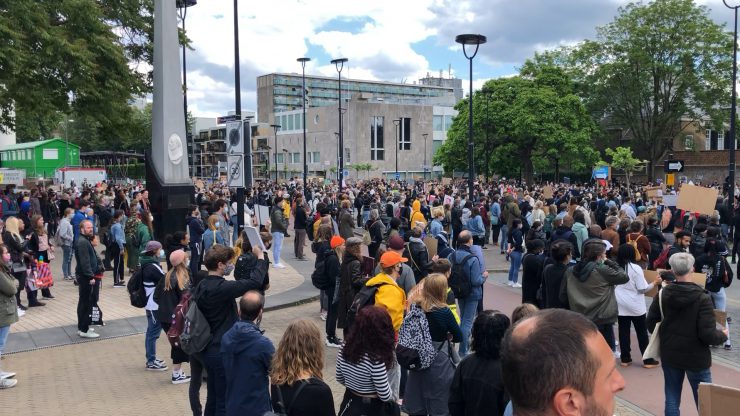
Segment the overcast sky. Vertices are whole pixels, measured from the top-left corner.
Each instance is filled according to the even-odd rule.
[[[329,60],[343,56],[349,60],[341,76],[351,78],[413,83],[428,73],[438,76],[441,69],[447,77],[450,64],[453,75],[463,79],[467,91],[468,63],[454,39],[459,33],[480,33],[488,37],[474,61],[474,87],[479,87],[487,79],[514,74],[525,60],[538,51],[595,37],[595,28],[613,20],[624,0],[268,0],[240,1],[239,19],[240,31],[242,106],[244,110],[256,110],[256,76],[274,72],[301,72],[301,66],[295,59],[305,56],[312,58],[306,69],[307,74],[336,76],[337,72]],[[233,2],[229,0],[200,0],[198,5],[187,10],[186,28],[194,49],[187,54],[189,109],[197,116],[214,116],[226,114],[234,105]],[[723,23],[732,18],[732,11],[724,8],[721,0],[698,0],[712,9],[711,14],[715,21]]]

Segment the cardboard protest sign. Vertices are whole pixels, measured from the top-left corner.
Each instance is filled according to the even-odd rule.
[[[266,225],[270,218],[269,207],[261,205],[255,205],[255,217],[256,217],[259,224],[260,225]]]
[[[450,178],[442,178],[442,184],[445,186],[450,185],[452,181],[452,179]]]
[[[554,192],[553,187],[548,185],[548,186],[543,187],[543,196],[546,200],[547,199],[553,198]]]
[[[660,186],[655,186],[651,187],[645,187],[643,188],[647,198],[652,199],[662,195],[662,190]]]
[[[430,259],[437,254],[438,246],[438,242],[436,238],[430,235],[426,236],[423,241],[426,247],[427,247],[428,253]]]
[[[683,184],[675,207],[692,212],[698,212],[701,214],[712,215],[714,211],[718,194],[718,190],[714,188],[706,188],[688,184]]]
[[[645,270],[643,271],[645,279],[649,283],[653,283],[656,279],[660,277],[658,271],[649,270]],[[652,289],[644,293],[645,296],[650,297],[655,297],[658,293],[658,288],[657,286]]]
[[[699,408],[699,416],[732,416],[736,415],[740,406],[740,390],[734,388],[708,383],[700,383],[698,388]]]
[[[668,207],[675,207],[677,203],[678,199],[678,195],[665,195],[664,193],[662,200],[663,200],[663,204]]]
[[[724,328],[725,327],[727,327],[727,313],[716,309],[715,308],[714,312],[716,323]]]

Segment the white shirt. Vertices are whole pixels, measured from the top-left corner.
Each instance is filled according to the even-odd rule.
[[[634,263],[630,263],[627,267],[627,272],[630,280],[626,283],[616,286],[615,293],[618,304],[618,316],[641,316],[646,314],[646,304],[644,296],[645,292],[653,288],[654,284],[648,284],[644,276],[643,269],[638,265]]]

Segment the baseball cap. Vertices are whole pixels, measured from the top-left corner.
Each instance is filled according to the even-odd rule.
[[[345,239],[339,236],[333,236],[330,241],[330,245],[332,249],[334,249],[339,246],[345,243]]]
[[[404,263],[408,261],[408,259],[403,257],[399,254],[392,251],[388,251],[381,256],[380,261],[381,267],[385,268],[393,266],[399,263]]]
[[[151,252],[158,251],[162,248],[162,244],[159,242],[154,240],[150,240],[146,245],[144,250],[142,250],[142,254]]]
[[[389,239],[388,243],[388,247],[393,250],[400,250],[404,249],[405,244],[403,239],[399,236],[394,236]]]

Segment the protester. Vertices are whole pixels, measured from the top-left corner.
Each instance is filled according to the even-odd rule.
[[[31,222],[32,229],[31,230],[28,247],[32,256],[31,261],[50,264],[51,260],[50,255],[53,255],[55,249],[50,244],[43,217],[37,214],[32,217]],[[54,299],[55,297],[51,293],[50,287],[46,287],[41,289],[43,299]],[[34,269],[37,266],[33,265]]]
[[[338,291],[336,294],[337,326],[343,329],[343,335],[346,339],[349,331],[349,324],[347,315],[354,298],[368,280],[365,275],[361,273],[361,263],[362,259],[361,248],[362,240],[356,237],[352,237],[345,242],[345,251],[341,262]]]
[[[18,322],[19,317],[15,298],[18,282],[12,277],[11,272],[8,266],[11,262],[11,257],[6,245],[0,245],[0,256],[2,256],[2,261],[0,261],[0,359],[5,349],[6,342],[9,334],[11,325]],[[0,363],[0,389],[6,389],[14,387],[19,382],[14,378],[17,374],[13,372],[4,371]]]
[[[340,348],[342,340],[336,337],[337,317],[338,313],[337,310],[340,284],[341,278],[341,268],[340,259],[343,258],[345,250],[345,240],[339,236],[332,236],[330,243],[330,250],[324,254],[323,269],[322,271],[329,284],[325,291],[328,301],[328,310],[326,322],[326,343],[327,347]]]
[[[522,223],[520,219],[514,219],[509,227],[507,255],[510,257],[510,264],[507,285],[517,288],[523,287],[518,282],[518,275],[522,260],[524,249],[524,242],[522,230]]]
[[[455,253],[451,254],[449,259],[453,266],[453,273],[456,265],[459,264],[465,279],[470,282],[471,288],[471,293],[464,297],[458,297],[459,310],[461,322],[461,328],[463,336],[459,351],[461,356],[465,356],[467,353],[471,327],[476,314],[479,300],[482,298],[482,287],[485,282],[485,279],[481,265],[480,259],[471,252],[472,242],[472,235],[467,231],[460,232],[458,249]]]
[[[98,258],[92,243],[94,238],[92,221],[84,220],[80,224],[80,237],[76,239],[75,248],[75,258],[76,262],[75,277],[75,281],[77,282],[79,295],[77,307],[77,321],[78,335],[83,338],[96,338],[101,336],[90,328],[90,323],[91,319],[90,314],[96,281],[95,276],[103,266],[98,262]]]
[[[280,258],[283,241],[286,234],[287,234],[288,220],[284,213],[285,202],[283,198],[276,198],[275,208],[272,211],[270,218],[271,224],[271,231],[273,239],[273,243],[272,247],[273,251],[273,267],[278,268],[283,268],[285,267],[281,262]]]
[[[715,310],[726,312],[727,296],[725,288],[729,286],[733,279],[734,275],[733,270],[727,262],[726,258],[728,251],[724,242],[718,239],[711,238],[706,241],[703,254],[697,258],[694,268],[696,272],[705,274],[707,277],[705,288],[712,299]],[[730,336],[723,346],[727,351],[732,349]]]
[[[161,244],[158,241],[152,240],[146,243],[145,249],[141,252],[140,263],[140,270],[145,291],[147,298],[147,303],[145,307],[147,322],[147,328],[145,338],[146,369],[152,371],[166,371],[168,367],[165,365],[164,361],[156,357],[156,342],[159,337],[162,330],[161,322],[157,315],[158,305],[154,298],[154,293],[157,286],[165,276],[160,264],[160,258],[164,257],[164,251]]]
[[[70,221],[74,215],[74,210],[71,208],[66,208],[63,212],[63,218],[61,218],[57,232],[58,240],[61,244],[63,252],[62,266],[63,280],[73,280],[73,276],[71,266],[71,262],[74,255],[73,245],[74,239],[74,231]]]
[[[113,287],[125,287],[124,274],[124,252],[126,244],[125,235],[123,227],[123,222],[125,218],[123,210],[118,209],[115,212],[112,219],[112,224],[109,231],[112,237],[113,243],[106,249],[111,251],[110,255],[113,261]]]

